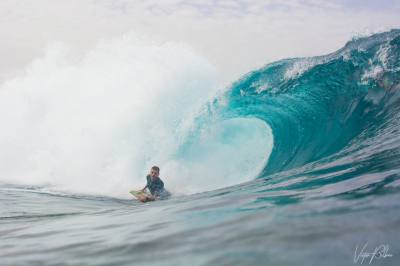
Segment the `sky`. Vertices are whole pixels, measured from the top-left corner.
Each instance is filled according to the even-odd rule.
[[[2,37],[0,44],[0,83],[19,75],[36,58],[40,58],[53,43],[61,43],[82,54],[91,50],[97,43],[110,39],[120,38],[126,34],[133,34],[157,42],[178,42],[191,47],[204,57],[216,68],[222,83],[230,83],[247,72],[273,61],[285,58],[321,55],[337,50],[353,37],[362,36],[395,28],[400,28],[400,1],[388,0],[338,0],[332,1],[310,0],[292,0],[282,1],[272,0],[256,1],[226,0],[221,1],[213,0],[192,1],[160,0],[72,0],[68,1],[54,0],[1,0],[0,5],[0,33]]]

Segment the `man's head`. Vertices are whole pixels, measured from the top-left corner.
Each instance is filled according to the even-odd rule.
[[[154,178],[152,179],[159,177],[160,170],[158,166],[153,166],[150,170],[150,174],[151,178]]]

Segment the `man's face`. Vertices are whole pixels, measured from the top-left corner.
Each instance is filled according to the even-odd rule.
[[[150,175],[152,179],[153,177],[153,179],[158,177],[159,175],[159,171],[152,169],[150,171]]]

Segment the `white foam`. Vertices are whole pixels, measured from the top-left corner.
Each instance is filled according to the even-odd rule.
[[[292,79],[297,77],[304,73],[316,65],[317,63],[314,59],[306,58],[302,59],[300,59],[292,64],[292,66],[285,71],[284,78],[287,80]]]
[[[174,137],[177,125],[206,100],[215,88],[216,77],[214,68],[203,58],[190,48],[180,43],[151,44],[130,34],[118,40],[105,41],[78,60],[70,60],[67,49],[61,45],[54,45],[48,49],[45,56],[34,61],[29,67],[24,76],[4,83],[0,90],[0,120],[1,124],[0,139],[1,146],[0,155],[0,178],[19,183],[51,183],[76,192],[81,192],[120,195],[132,186],[137,186],[143,182],[144,169],[154,163],[165,161],[176,144]]]
[[[388,65],[388,59],[390,47],[391,46],[387,43],[380,46],[373,59],[369,59],[368,63],[369,67],[363,74],[361,78],[361,84],[367,84],[369,79],[377,79],[386,71],[390,70],[390,68]]]

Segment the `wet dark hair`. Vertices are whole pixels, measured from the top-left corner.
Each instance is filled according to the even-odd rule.
[[[154,166],[150,169],[155,170],[158,172],[160,172],[160,168],[158,166]]]

